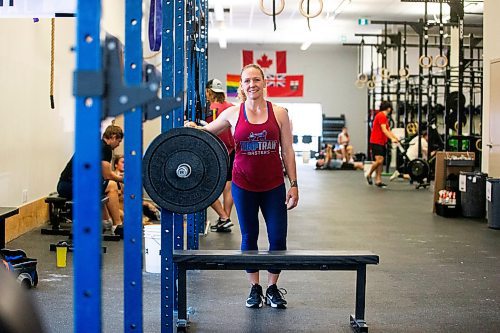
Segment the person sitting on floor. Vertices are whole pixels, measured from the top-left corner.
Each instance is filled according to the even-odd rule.
[[[328,163],[329,164],[327,164],[325,159],[323,159],[319,158],[316,163],[316,168],[319,169],[345,170],[363,170],[363,163],[361,162],[343,162],[342,160],[338,159],[330,159]]]
[[[155,221],[160,221],[160,211],[158,207],[152,203],[146,200],[143,200],[143,215],[148,218],[148,221],[144,220],[142,224],[151,224]],[[113,161],[113,171],[118,175],[124,177],[124,155],[115,155]],[[123,198],[124,191],[124,187],[123,183],[115,183],[119,191],[120,212],[122,220],[123,220],[124,203]]]
[[[321,169],[354,170],[363,169],[363,162],[356,162],[351,160],[345,163],[342,159],[333,158],[333,152],[332,145],[327,144],[324,153],[317,158],[316,167],[317,169]]]
[[[341,158],[343,162],[347,162],[351,161],[353,148],[350,144],[350,136],[348,132],[347,127],[343,126],[341,134],[340,132],[337,139],[337,144],[335,148],[335,152],[340,155],[340,159]]]

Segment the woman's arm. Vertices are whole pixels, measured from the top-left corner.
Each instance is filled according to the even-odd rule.
[[[280,128],[281,154],[286,172],[289,178],[291,186],[287,194],[286,199],[287,208],[291,209],[297,206],[299,198],[295,157],[295,153],[293,149],[293,138],[290,126],[289,118],[286,110],[279,106],[273,104],[273,109]]]
[[[217,135],[223,131],[227,128],[230,127],[234,128],[236,123],[239,110],[239,107],[235,106],[232,106],[220,114],[215,120],[208,124],[202,127],[202,129],[206,130],[212,133]],[[199,127],[193,122],[189,122],[184,126],[193,127]]]

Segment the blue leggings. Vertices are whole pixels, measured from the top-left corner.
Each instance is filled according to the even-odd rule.
[[[286,195],[285,185],[284,184],[274,189],[264,192],[252,192],[243,189],[232,183],[232,194],[238,217],[242,236],[241,251],[254,250],[258,250],[259,223],[258,214],[260,208],[265,219],[268,236],[269,246],[269,250],[286,250],[287,226],[287,211],[285,203]],[[279,274],[281,270],[269,269],[269,273]],[[259,270],[247,270],[247,273],[253,273]]]

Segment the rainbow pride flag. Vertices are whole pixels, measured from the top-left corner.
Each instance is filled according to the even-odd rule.
[[[227,90],[227,96],[230,97],[237,97],[237,94],[240,83],[240,75],[234,74],[227,74],[226,80]]]

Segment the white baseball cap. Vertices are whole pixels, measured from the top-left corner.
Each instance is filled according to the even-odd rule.
[[[214,80],[210,80],[207,85],[207,88],[212,90],[213,92],[220,93],[224,93],[223,85],[221,81],[217,79],[212,79]]]

